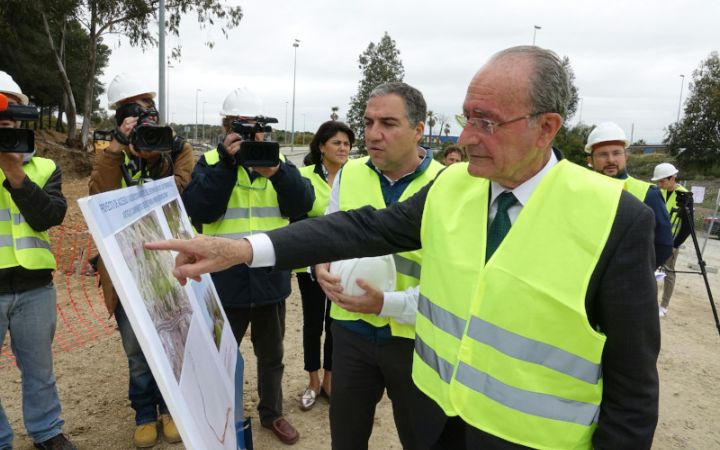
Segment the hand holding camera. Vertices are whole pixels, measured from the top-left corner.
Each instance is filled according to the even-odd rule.
[[[128,103],[119,107],[116,111],[116,122],[118,126],[114,131],[114,140],[120,144],[127,145],[133,155],[143,157],[141,152],[168,152],[172,150],[173,133],[170,127],[157,125],[158,111],[153,107],[146,109],[136,103]],[[119,145],[111,145],[110,150],[118,153],[120,149]]]

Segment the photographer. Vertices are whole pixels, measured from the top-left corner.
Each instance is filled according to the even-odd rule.
[[[48,229],[61,224],[68,208],[61,189],[61,171],[52,160],[37,157],[32,153],[17,153],[2,151],[0,157],[0,348],[9,329],[11,339],[11,348],[21,370],[23,415],[25,427],[36,448],[46,449],[74,450],[75,446],[62,434],[61,408],[53,369],[52,346],[56,324],[56,292],[53,283],[53,271],[57,265],[50,248]],[[28,105],[28,98],[6,72],[0,72],[0,93],[8,98],[8,113],[14,104]],[[12,448],[13,432],[5,413],[0,405],[0,448]],[[17,128],[19,123],[4,115],[0,120],[0,128]]]
[[[194,223],[203,223],[203,234],[239,239],[245,236],[286,226],[290,219],[297,219],[311,210],[314,200],[314,193],[310,182],[302,177],[295,166],[281,157],[277,165],[266,167],[246,167],[237,162],[243,143],[241,136],[233,130],[238,122],[247,126],[254,126],[262,109],[260,100],[246,88],[233,90],[226,98],[221,113],[226,136],[217,149],[208,152],[200,158],[183,196],[187,211]],[[214,274],[212,277],[236,339],[239,344],[251,324],[251,338],[258,365],[259,416],[262,426],[270,428],[279,440],[286,444],[294,444],[299,438],[299,433],[283,416],[282,406],[283,342],[285,331],[285,301],[290,293],[290,270],[268,272],[264,269],[251,269],[242,264]],[[254,135],[254,141],[263,141],[265,135],[260,131]]]
[[[663,317],[667,316],[669,304],[674,288],[676,276],[675,271],[675,266],[680,247],[685,241],[690,234],[691,226],[689,222],[689,216],[685,214],[679,214],[678,207],[680,203],[678,200],[679,192],[688,192],[686,188],[677,183],[677,179],[678,169],[673,165],[669,163],[661,163],[656,166],[651,181],[656,182],[658,187],[661,191],[664,200],[669,214],[672,227],[673,237],[673,248],[672,253],[669,258],[665,261],[664,266],[666,273],[664,283],[662,299],[659,308],[659,316]],[[689,201],[689,206],[692,206],[692,196],[685,201]]]
[[[122,188],[135,183],[141,178],[158,179],[174,175],[177,188],[181,193],[189,181],[195,163],[191,145],[175,135],[170,149],[146,150],[136,149],[131,141],[140,121],[153,126],[158,120],[154,102],[155,92],[129,75],[121,74],[114,78],[108,88],[108,107],[115,110],[117,127],[113,132],[113,139],[105,150],[96,156],[89,184],[90,195]],[[158,417],[162,427],[162,432],[168,442],[180,442],[181,438],[160,392],[124,310],[120,303],[104,264],[99,260],[98,271],[107,309],[110,313],[115,315],[125,352],[128,358],[129,376],[129,399],[135,412],[136,428],[133,439],[137,447],[152,447],[158,440]]]

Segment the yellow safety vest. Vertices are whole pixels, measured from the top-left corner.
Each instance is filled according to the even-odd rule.
[[[542,180],[490,261],[484,262],[490,181],[468,175],[467,164],[453,164],[433,184],[426,201],[422,223],[423,273],[416,328],[413,381],[450,416],[458,416],[474,427],[511,442],[535,448],[558,449],[589,448],[598,417],[602,395],[601,358],[606,336],[590,327],[585,308],[587,287],[613,225],[623,184],[562,160]],[[567,220],[567,211],[572,211],[572,220]]]
[[[203,225],[203,235],[216,236],[237,239],[250,235],[275,229],[285,226],[289,223],[288,218],[282,216],[278,205],[277,194],[271,181],[264,177],[257,177],[251,182],[248,174],[244,167],[240,166],[237,169],[237,181],[230,198],[224,215],[215,222]],[[216,149],[203,154],[209,167],[219,163],[219,155]],[[285,160],[281,154],[281,160]]]
[[[689,191],[682,185],[676,183],[675,190],[671,192],[668,197],[666,190],[661,190],[662,196],[666,203],[666,207],[669,214],[671,223],[673,236],[675,236],[681,224],[681,220],[677,213],[679,211],[673,211],[673,209],[677,208],[677,198],[676,191],[687,192]]]
[[[625,190],[631,194],[642,202],[644,202],[648,191],[652,185],[652,184],[635,178],[630,176],[628,176],[624,181]]]
[[[316,166],[317,165],[309,165],[299,169],[300,174],[311,182],[315,193],[315,200],[312,208],[308,213],[308,217],[318,217],[324,215],[324,214],[329,202],[331,187],[321,176],[314,171]],[[307,273],[307,267],[303,267],[301,268],[292,269],[294,273]]]
[[[340,179],[339,206],[341,210],[355,209],[368,205],[381,209],[386,207],[377,172],[367,165],[368,157],[348,161],[342,170]],[[396,268],[396,290],[403,290],[419,284],[422,260],[420,250],[399,253],[393,255]],[[414,329],[412,325],[398,323],[392,318],[380,317],[373,314],[362,314],[347,311],[333,303],[331,307],[331,317],[340,320],[362,320],[376,327],[390,326],[392,335],[397,337],[414,338]],[[443,167],[439,162],[433,160],[424,172],[411,181],[398,200],[403,201],[411,196],[432,180]]]
[[[56,260],[51,250],[48,231],[35,231],[27,222],[13,201],[9,192],[1,186],[7,177],[0,170],[0,269],[20,266],[31,270],[56,268]],[[52,160],[34,156],[23,168],[29,179],[42,188],[47,182],[57,167]]]

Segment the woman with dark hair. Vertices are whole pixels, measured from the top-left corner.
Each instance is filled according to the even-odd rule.
[[[309,384],[300,397],[300,408],[304,411],[310,410],[314,405],[318,395],[331,396],[332,336],[330,330],[330,304],[320,286],[305,269],[298,269],[297,274],[298,284],[301,292],[303,315],[304,320],[303,327],[304,369],[309,373]],[[336,121],[327,121],[320,126],[310,144],[311,164],[300,169],[301,174],[310,180],[315,190],[315,201],[312,209],[308,214],[309,218],[323,215],[328,205],[332,185],[339,171],[346,162],[355,139],[354,133],[346,124]],[[324,325],[325,334],[322,367],[324,371],[321,384],[319,373],[321,362],[321,339]]]

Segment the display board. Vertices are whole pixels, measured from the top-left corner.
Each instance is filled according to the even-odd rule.
[[[193,232],[173,178],[164,179],[79,199],[80,208],[163,396],[188,449],[217,449],[230,450],[243,449],[242,358],[210,276],[204,274],[200,282],[190,281],[184,288],[172,275],[175,255],[169,251],[148,251],[143,243],[173,238],[181,239],[192,237]]]

